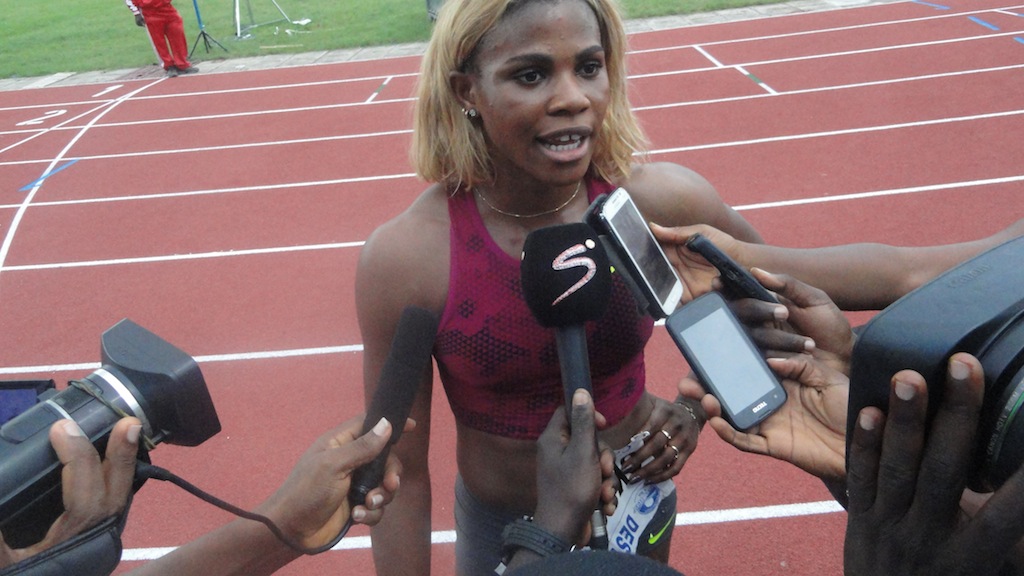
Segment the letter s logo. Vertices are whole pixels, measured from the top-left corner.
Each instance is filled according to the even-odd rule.
[[[587,268],[587,272],[582,278],[553,301],[552,306],[556,305],[563,300],[576,292],[589,282],[596,275],[597,267],[595,261],[588,257],[574,257],[585,252],[590,247],[583,244],[577,244],[567,249],[558,255],[552,263],[552,268],[557,271],[565,270],[577,267],[583,267]],[[590,245],[594,242],[588,239],[586,244]]]

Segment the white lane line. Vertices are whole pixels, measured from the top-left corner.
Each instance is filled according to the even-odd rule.
[[[105,115],[117,107],[117,105],[160,81],[160,80],[146,85],[113,101],[103,109],[77,133],[69,141],[44,171],[44,174],[53,172],[54,168],[60,163],[79,139],[83,137],[94,124]],[[43,183],[41,179],[29,190],[20,204],[10,223],[2,244],[0,248],[0,271],[2,269],[14,238],[24,214],[35,197]]]
[[[698,512],[677,513],[675,526],[714,524],[730,522],[765,520],[838,513],[845,511],[836,501],[820,501],[814,502]],[[175,547],[160,547],[158,548],[139,548],[125,549],[122,555],[122,561],[146,561],[155,559],[173,551]],[[371,548],[370,538],[366,536],[345,538],[334,547],[332,551],[351,550],[365,550]],[[455,542],[455,530],[431,532],[431,544],[451,544]]]
[[[199,253],[181,254],[100,260],[9,266],[3,267],[3,271],[21,271],[59,269],[122,265],[176,261],[186,261],[229,257],[274,254],[362,247],[364,241],[347,242],[252,249],[247,249]]]
[[[702,144],[653,150],[648,153],[654,155],[673,153],[688,151],[703,150],[768,143],[782,142],[809,139],[857,134],[939,125],[1018,116],[1024,114],[1024,109],[1000,112],[954,117],[893,124],[808,133],[715,143]]]
[[[218,258],[307,251],[346,249],[362,247],[364,240],[347,242],[210,252],[200,253],[72,262],[64,262],[7,266],[1,269],[7,272],[91,267]],[[736,211],[745,211],[816,204],[830,202],[857,200],[871,198],[989,186],[1011,183],[1024,182],[1024,175],[1010,176],[872,191],[822,197],[802,198],[733,206]],[[0,375],[7,370],[14,370],[18,373],[36,371],[37,367],[0,369]]]
[[[345,345],[251,352],[207,355],[194,356],[193,359],[199,364],[218,362],[231,362],[316,356],[334,354],[344,354],[361,352],[364,347],[360,344],[355,345]],[[12,367],[0,367],[0,375],[37,374],[44,374],[62,372],[74,372],[93,371],[102,366],[97,362],[86,362],[84,363],[75,363]]]

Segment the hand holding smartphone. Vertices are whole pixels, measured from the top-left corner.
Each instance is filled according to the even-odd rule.
[[[741,266],[704,236],[698,233],[690,237],[685,244],[688,249],[702,256],[720,272],[720,278],[724,287],[723,291],[730,299],[743,298],[752,298],[773,303],[779,303],[778,299],[755,279],[746,268]]]
[[[721,404],[724,418],[737,430],[746,430],[758,424],[784,404],[787,397],[786,392],[720,294],[716,292],[708,292],[675,311],[666,319],[666,328],[707,392],[715,396]]]
[[[619,187],[609,195],[596,200],[588,212],[586,221],[600,233],[610,237],[612,252],[626,269],[622,271],[631,278],[631,282],[646,300],[648,313],[655,318],[664,318],[676,310],[684,293],[684,286],[679,276],[651,231],[647,221],[642,215],[626,190]]]

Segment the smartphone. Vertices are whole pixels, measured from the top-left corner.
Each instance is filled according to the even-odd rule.
[[[665,318],[677,308],[684,293],[684,286],[679,276],[652,233],[648,224],[625,189],[619,187],[599,203],[595,202],[593,213],[598,231],[606,233],[612,240],[611,247],[616,253],[618,261],[627,268],[624,272],[630,275],[634,283],[648,302],[647,312],[656,319]]]
[[[727,301],[717,292],[708,292],[675,311],[666,319],[666,328],[707,391],[718,399],[722,406],[723,415],[735,429],[746,430],[758,424],[784,404],[788,395],[742,326],[728,307]]]
[[[726,296],[731,299],[742,298],[753,298],[768,302],[779,303],[778,299],[769,291],[760,284],[747,269],[741,266],[704,236],[698,233],[690,237],[685,244],[688,249],[702,256],[720,272],[720,276]]]

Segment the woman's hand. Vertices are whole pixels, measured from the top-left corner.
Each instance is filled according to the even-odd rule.
[[[654,406],[648,420],[643,429],[650,432],[643,446],[623,461],[623,473],[629,475],[631,483],[645,480],[650,483],[656,483],[673,477],[679,473],[688,458],[697,447],[700,431],[706,418],[699,402],[682,397],[676,404],[653,396]],[[649,462],[645,462],[648,458],[654,458]]]

